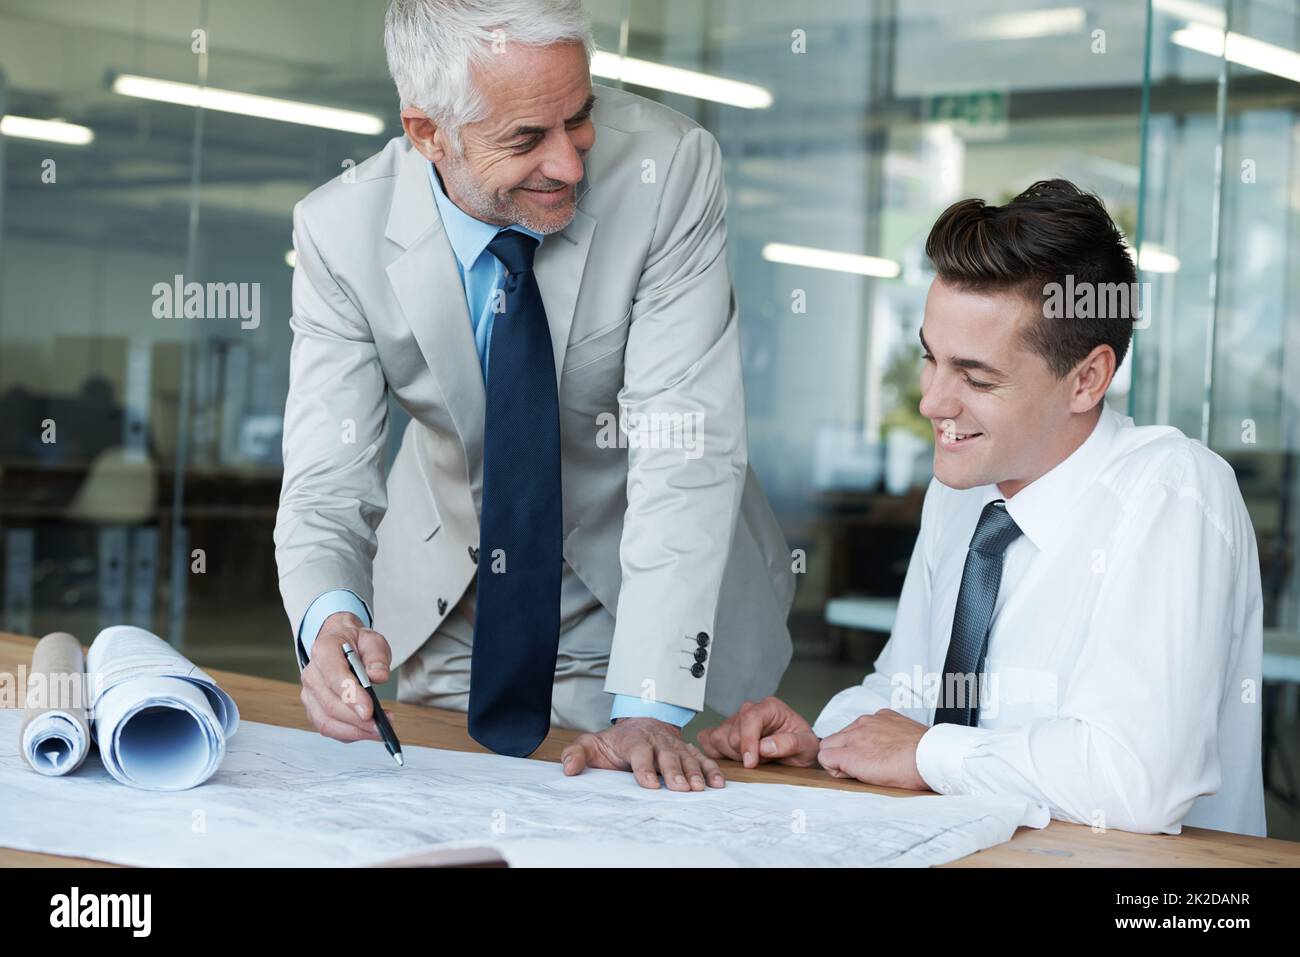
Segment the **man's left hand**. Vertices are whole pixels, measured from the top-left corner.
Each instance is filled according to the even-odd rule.
[[[619,718],[612,726],[599,732],[583,734],[561,752],[561,760],[565,775],[576,775],[586,767],[616,770],[631,770],[641,787],[658,789],[660,774],[671,791],[704,791],[708,787],[721,788],[726,782],[717,764],[693,745],[682,739],[680,728],[652,717]]]
[[[873,714],[861,716],[843,730],[822,739],[817,761],[834,777],[851,777],[868,784],[918,790],[928,790],[929,786],[917,771],[916,750],[920,739],[929,728],[890,709],[883,709]]]

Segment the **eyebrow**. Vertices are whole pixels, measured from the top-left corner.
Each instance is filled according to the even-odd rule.
[[[566,124],[576,121],[585,119],[592,111],[597,100],[595,94],[589,94],[581,109],[566,120]],[[541,135],[547,133],[548,127],[530,125],[517,127],[511,134],[511,138]]]
[[[1007,375],[1000,370],[978,359],[950,356],[948,360],[950,364],[957,368],[970,371],[980,371],[992,377],[1005,380]],[[924,337],[923,332],[917,330],[923,348],[926,353],[933,353]]]

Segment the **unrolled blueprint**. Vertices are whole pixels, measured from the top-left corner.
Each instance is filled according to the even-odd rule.
[[[20,711],[0,711],[0,846],[139,865],[210,866],[350,866],[416,858],[421,861],[479,860],[492,854],[514,865],[725,865],[927,866],[944,863],[1008,840],[1019,826],[1044,827],[1048,811],[1017,798],[935,797],[894,798],[822,788],[730,782],[722,789],[688,793],[644,790],[627,773],[595,770],[566,778],[556,763],[405,746],[405,768],[397,768],[378,742],[340,743],[313,733],[246,721],[228,742],[224,763],[205,784],[185,792],[145,791],[117,786],[94,753],[78,772],[62,777],[45,777],[30,770],[16,748]]]

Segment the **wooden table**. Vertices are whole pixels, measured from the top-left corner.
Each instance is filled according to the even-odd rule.
[[[1143,835],[1114,830],[1096,834],[1088,827],[1053,820],[1046,829],[1020,828],[1009,842],[944,866],[955,867],[1001,866],[1032,867],[1088,866],[1092,867],[1159,866],[1217,867],[1228,866],[1300,866],[1300,843],[1252,837],[1196,828],[1185,828],[1181,835]],[[208,673],[235,698],[243,719],[312,731],[300,701],[298,684],[212,669]],[[465,714],[397,702],[387,702],[402,743],[462,751],[484,751],[467,735]],[[767,765],[750,771],[732,762],[721,762],[728,780],[803,785],[899,796],[915,796],[917,792],[875,787],[830,777],[820,770]],[[113,866],[104,862],[0,848],[0,866]],[[29,667],[35,640],[0,632],[0,673],[17,676],[19,666]],[[554,729],[531,759],[557,762],[563,748],[578,732]]]

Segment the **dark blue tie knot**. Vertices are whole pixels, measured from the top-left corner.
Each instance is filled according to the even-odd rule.
[[[977,551],[985,555],[1001,555],[1011,543],[1021,536],[1021,529],[1006,510],[1006,503],[1001,498],[989,503],[979,515],[979,522],[975,526],[975,533],[971,537],[971,551]]]
[[[516,275],[532,271],[535,252],[539,244],[537,239],[513,229],[505,229],[500,231],[488,245],[488,249],[503,265],[509,274]]]
[[[971,540],[969,549],[983,554],[1000,556],[1012,542],[1022,534],[1021,530],[1006,510],[1005,501],[1000,499],[989,503],[984,507]]]

